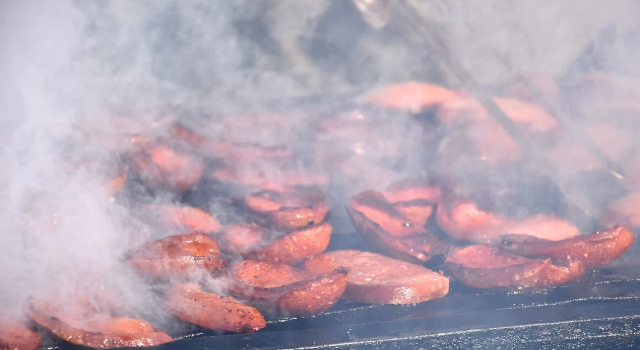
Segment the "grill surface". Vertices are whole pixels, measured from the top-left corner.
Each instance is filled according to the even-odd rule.
[[[361,304],[341,301],[328,311],[314,317],[271,320],[265,329],[255,334],[225,334],[196,328],[175,342],[154,347],[158,349],[385,349],[405,348],[409,349],[428,348],[453,349],[461,348],[592,349],[614,349],[637,348],[640,343],[640,270],[633,251],[629,252],[618,261],[609,267],[583,277],[580,281],[542,293],[513,293],[478,291],[464,286],[453,280],[449,295],[443,298],[415,305],[402,306]],[[357,234],[334,235],[329,249],[363,249],[366,245]],[[49,348],[66,349],[78,348],[59,344],[51,344]]]

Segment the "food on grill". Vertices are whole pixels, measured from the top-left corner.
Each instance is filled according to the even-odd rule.
[[[523,234],[554,241],[567,239],[580,235],[579,230],[571,223],[549,214],[535,214],[516,220],[484,210],[471,200],[453,195],[448,195],[443,197],[436,210],[436,217],[438,225],[450,236],[456,239],[487,244],[500,244],[500,235],[511,234]]]
[[[193,150],[206,157],[226,160],[230,162],[243,163],[270,160],[287,160],[292,158],[294,152],[283,146],[270,146],[268,147],[253,143],[222,142],[210,140],[181,124],[176,124],[171,128],[170,132],[173,137],[187,145]]]
[[[557,145],[546,151],[547,158],[556,165],[559,170],[564,174],[573,174],[579,171],[585,171],[603,169],[603,165],[595,158],[577,141],[572,136],[568,136],[560,141]],[[608,156],[613,160],[619,162],[625,157],[630,148],[630,143],[626,134],[621,130],[603,123],[586,124],[582,127],[586,135]]]
[[[552,132],[558,129],[559,125],[558,121],[537,105],[524,101],[510,98],[500,97],[496,97],[493,102],[517,125],[521,127],[524,131],[530,134],[539,134]],[[467,96],[461,96],[448,102],[441,107],[438,112],[438,118],[440,122],[446,125],[468,125],[478,122],[494,121],[489,113],[481,106],[479,102],[472,98]]]
[[[111,348],[130,347],[153,346],[169,342],[174,340],[171,336],[154,328],[151,324],[144,321],[130,318],[114,317],[109,313],[99,312],[95,313],[74,305],[55,304],[48,300],[47,301],[30,297],[25,303],[25,312],[35,323],[61,338],[73,344],[95,348]]]
[[[322,188],[328,184],[328,178],[322,174],[309,171],[302,171],[290,169],[277,169],[272,172],[268,172],[263,169],[247,167],[241,170],[230,168],[224,168],[213,171],[210,176],[210,178],[220,183],[226,188],[234,186],[238,186],[243,187],[246,192],[242,194],[243,196],[252,191],[255,191],[264,186],[272,186],[276,185],[293,187],[298,186],[317,186]]]
[[[561,95],[560,88],[556,82],[550,77],[538,74],[532,74],[525,78],[538,90],[547,98],[557,101],[560,99]],[[520,79],[517,79],[508,84],[507,89],[511,95],[518,99],[529,102],[534,102],[538,99],[534,95]]]
[[[349,301],[379,304],[409,304],[422,302],[433,299],[443,297],[449,292],[449,278],[421,266],[390,258],[379,254],[354,250],[338,250],[315,256],[305,261],[303,265],[305,270],[320,274],[328,274],[340,267],[347,267],[349,271],[347,286],[342,298]]]
[[[185,206],[161,205],[148,205],[143,207],[142,212],[142,217],[151,223],[164,228],[182,233],[185,232],[200,232],[207,233],[216,232],[221,230],[221,226],[217,219],[209,213],[197,208]]]
[[[217,242],[211,237],[205,234],[193,232],[166,237],[156,241],[148,242],[128,255],[126,261],[133,269],[142,275],[157,278],[188,278],[192,276],[196,276],[225,267],[228,261],[221,257]]]
[[[140,176],[144,182],[153,187],[170,190],[184,191],[190,188],[199,181],[204,171],[204,166],[201,160],[192,155],[180,150],[166,141],[158,140],[154,141],[144,137],[137,137],[134,141],[134,147],[128,154],[128,159],[132,170]]]
[[[584,264],[586,268],[592,268],[604,266],[609,264],[618,258],[631,247],[635,239],[634,233],[623,226],[616,226],[608,230],[558,241],[551,241],[527,235],[508,235],[502,236],[502,249],[523,256],[541,258],[551,258],[555,261],[578,261]]]
[[[277,236],[277,232],[268,230],[254,223],[249,224],[236,224],[225,226],[223,230],[223,234],[219,237],[220,248],[226,253],[234,255],[241,255],[251,251],[252,248],[260,245],[263,241],[271,239]]]
[[[243,163],[248,163],[260,161],[275,161],[290,160],[293,156],[293,152],[289,149],[283,146],[270,146],[268,147],[250,143],[230,143],[220,142],[215,144],[215,146],[210,153],[216,156],[214,157],[224,159],[230,162]]]
[[[36,350],[40,348],[42,341],[41,335],[23,323],[14,319],[4,317],[0,317],[0,350]]]
[[[415,178],[409,178],[391,184],[382,194],[388,202],[392,204],[398,211],[406,217],[422,226],[424,226],[433,213],[435,206],[439,201],[441,196],[441,191],[439,187],[434,185],[423,179]]]
[[[412,221],[403,215],[390,203],[386,199],[382,194],[370,190],[361,193],[353,197],[349,203],[349,208],[354,211],[361,214],[368,219],[375,222],[379,226],[387,233],[392,236],[401,237],[413,236],[424,233],[425,229],[418,224]]]
[[[481,245],[474,245],[454,250],[446,259],[445,264],[451,274],[455,279],[468,286],[483,289],[510,290],[541,290],[551,287],[564,284],[578,278],[584,274],[586,270],[584,264],[579,261],[571,261],[564,265],[555,265],[550,258],[542,260],[526,258],[518,255],[503,251],[496,247]]]
[[[232,298],[227,297],[203,291],[199,285],[187,283],[175,285],[165,298],[165,307],[170,314],[177,318],[194,324],[203,328],[238,333],[248,333],[258,331],[266,326],[266,322],[263,316],[259,311]]]
[[[246,197],[245,202],[248,209],[261,217],[266,219],[268,223],[280,228],[289,229],[294,229],[322,222],[325,218],[329,210],[329,206],[327,198],[320,189],[312,187],[296,187],[268,186],[256,192],[251,193]]]
[[[203,136],[189,128],[179,123],[175,123],[169,130],[169,134],[173,140],[181,142],[189,147],[195,151],[200,151],[209,148],[211,145],[209,140]]]
[[[411,262],[419,263],[428,261],[432,256],[445,254],[449,248],[448,244],[437,238],[419,223],[411,220],[398,211],[382,194],[372,191],[365,191],[352,198],[347,207],[347,211],[355,227],[374,248],[393,257]]]
[[[121,190],[125,185],[127,180],[128,172],[128,168],[124,166],[120,166],[117,173],[107,181],[106,186],[108,194],[113,195]]]
[[[348,268],[338,268],[328,274],[317,274],[302,270],[283,264],[260,261],[245,260],[234,265],[230,270],[230,276],[233,280],[229,287],[231,294],[249,303],[265,313],[274,313],[279,315],[296,316],[311,316],[324,311],[336,303],[345,290],[347,284]]]
[[[601,224],[606,227],[610,227],[619,224],[632,229],[640,228],[640,192],[634,192],[620,199],[609,206],[601,219]]]
[[[331,223],[322,223],[297,229],[289,233],[283,233],[267,230],[255,224],[248,224],[232,225],[225,228],[222,238],[223,248],[226,252],[239,254],[246,259],[250,259],[287,264],[295,264],[308,257],[324,252],[328,246],[332,231]]]
[[[428,108],[445,103],[453,99],[457,96],[456,92],[438,85],[420,82],[409,81],[388,86],[369,93],[362,97],[362,102],[378,105],[388,108],[408,110],[414,112],[419,112]]]

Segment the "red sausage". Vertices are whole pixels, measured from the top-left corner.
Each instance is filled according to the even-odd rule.
[[[309,271],[322,274],[330,273],[339,267],[347,267],[350,271],[345,292],[341,298],[356,302],[382,304],[409,304],[422,302],[433,299],[443,297],[449,292],[449,279],[422,266],[405,262],[374,253],[351,250],[339,250],[312,257],[304,262],[304,268]]]
[[[234,299],[203,291],[201,287],[195,284],[179,284],[172,288],[165,300],[165,307],[171,315],[182,320],[189,322],[204,328],[237,333],[245,333],[256,332],[265,327],[267,322],[259,311]]]

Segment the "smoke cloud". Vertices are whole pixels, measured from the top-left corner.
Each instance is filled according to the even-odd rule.
[[[277,12],[262,1],[123,1],[22,0],[0,2],[0,138],[4,140],[0,155],[0,246],[4,249],[0,257],[0,307],[15,313],[26,296],[53,286],[67,287],[70,298],[77,286],[121,291],[132,313],[161,320],[156,295],[121,263],[123,255],[148,236],[147,228],[130,216],[128,207],[107,193],[103,169],[86,166],[88,161],[101,163],[127,147],[111,137],[141,130],[162,133],[164,115],[154,111],[175,106],[193,113],[186,124],[207,126],[201,131],[219,136],[226,129],[218,116],[261,109],[269,100],[328,92],[355,92],[407,78],[458,85],[447,70],[434,61],[429,48],[422,47],[393,12],[387,27],[374,31],[355,15],[339,22],[345,30],[313,39],[315,34],[333,24],[321,15],[349,3],[337,1],[296,7],[295,12]],[[541,74],[554,79],[561,78],[602,29],[614,25],[618,34],[606,43],[602,66],[638,78],[636,39],[627,35],[633,28],[630,20],[638,9],[629,2],[531,1],[525,3],[494,0],[456,4],[446,1],[414,1],[428,19],[435,21],[453,50],[481,83],[493,86],[513,78],[497,60],[494,50],[506,56],[526,73]],[[424,173],[423,132],[410,115],[384,114],[366,117],[370,127],[366,134],[345,125],[346,135],[319,135],[317,145],[342,146],[350,156],[336,168],[313,164],[325,170],[349,173],[350,181],[343,182],[351,194],[370,186],[379,188],[406,176]],[[294,41],[316,50],[318,66],[311,71],[294,59],[284,59],[280,38],[263,35],[280,19],[279,34],[290,20],[292,28],[301,28]],[[264,145],[301,142],[303,131],[311,138],[318,136],[303,127],[288,135],[266,127],[264,132],[250,128],[237,139],[259,140]],[[333,159],[338,156],[325,149],[315,153]],[[125,116],[120,127],[108,117]]]

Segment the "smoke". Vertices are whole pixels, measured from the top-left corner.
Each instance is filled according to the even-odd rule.
[[[101,163],[126,147],[118,136],[141,130],[161,133],[164,124],[157,122],[166,116],[154,111],[175,106],[193,112],[193,123],[206,126],[214,134],[244,142],[257,140],[267,146],[304,143],[317,136],[307,128],[313,113],[305,111],[296,114],[297,124],[285,133],[286,125],[269,128],[269,117],[250,119],[241,131],[210,116],[261,108],[266,100],[332,91],[354,91],[409,78],[459,84],[413,38],[398,28],[402,20],[392,13],[388,28],[376,32],[366,28],[352,16],[343,24],[346,31],[335,46],[315,46],[335,50],[325,58],[319,49],[319,68],[297,66],[301,61],[280,58],[286,52],[268,35],[258,35],[281,19],[277,33],[284,33],[290,22],[311,47],[313,24],[331,4],[297,5],[296,14],[282,19],[287,12],[269,12],[266,3],[251,0],[235,1],[123,1],[22,0],[0,2],[0,137],[4,141],[0,156],[0,247],[4,247],[1,257],[0,308],[16,309],[28,295],[55,286],[63,287],[71,299],[77,286],[115,289],[125,294],[130,313],[162,318],[160,313],[148,315],[160,305],[151,290],[122,264],[122,255],[147,237],[143,226],[129,216],[129,209],[106,190],[103,168],[86,166],[89,161]],[[426,17],[438,24],[453,51],[482,84],[501,84],[513,77],[496,58],[496,51],[507,57],[526,73],[538,73],[557,80],[593,40],[594,34],[613,22],[623,32],[637,9],[625,4],[541,1],[505,5],[508,1],[490,2],[418,2]],[[328,164],[315,164],[327,171],[348,174],[343,184],[351,194],[369,187],[381,187],[404,176],[424,173],[425,146],[419,126],[409,114],[367,114],[363,122],[337,118],[340,123],[318,138],[316,155],[327,157]],[[630,39],[608,42],[602,65],[632,76],[640,77]],[[134,115],[133,121],[124,117],[120,127],[109,117]],[[332,77],[320,83],[316,78],[323,75]],[[265,121],[264,131],[252,126]],[[331,44],[333,37],[322,38]]]

